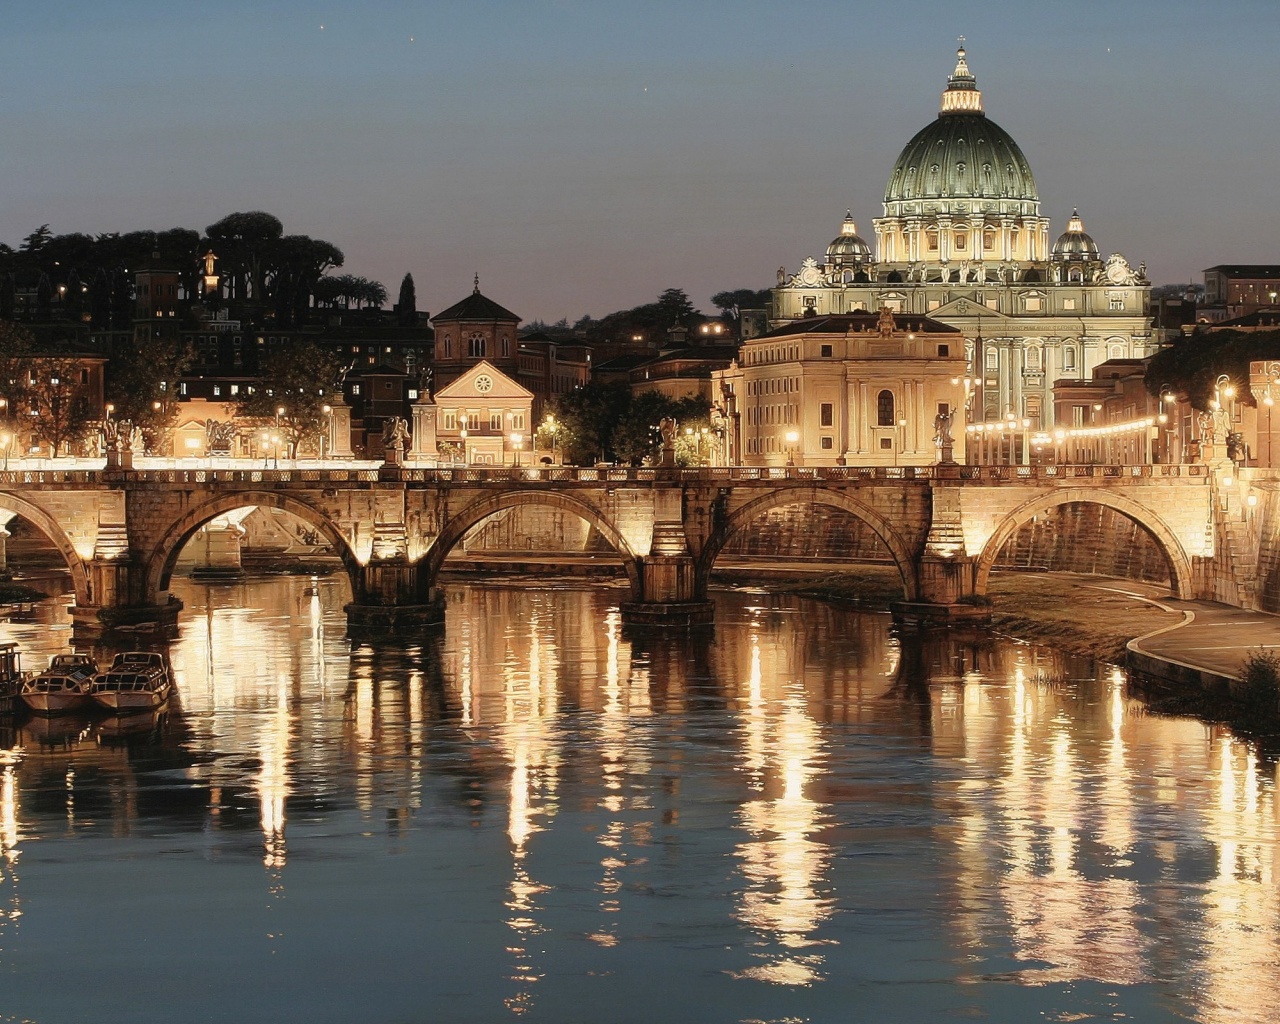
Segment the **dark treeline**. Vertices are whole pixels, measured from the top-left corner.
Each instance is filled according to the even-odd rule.
[[[183,292],[189,300],[199,295],[206,254],[212,253],[223,284],[218,296],[203,296],[205,306],[236,301],[284,328],[307,320],[311,310],[321,306],[380,307],[386,302],[387,290],[380,283],[351,275],[329,276],[329,272],[344,265],[343,251],[328,241],[298,234],[285,234],[282,221],[267,212],[235,212],[200,231],[183,227],[90,235],[82,233],[54,234],[46,224],[27,235],[16,249],[0,243],[0,319],[86,321],[95,329],[126,328],[133,315],[134,291],[133,276],[137,269],[153,259],[177,271]]]

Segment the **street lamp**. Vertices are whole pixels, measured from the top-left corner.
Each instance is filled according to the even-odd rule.
[[[269,468],[269,457],[270,434],[265,432],[260,436],[263,443],[264,461],[264,469]]]
[[[324,461],[329,440],[329,436],[332,430],[332,406],[326,404],[322,406],[322,412],[325,418],[325,428],[321,435],[320,442],[320,460]]]
[[[286,411],[285,406],[279,406],[276,408],[275,421],[275,430],[278,436],[280,432],[281,418],[285,415]],[[278,450],[277,448],[276,458],[277,468],[278,466]],[[278,437],[276,439],[278,443]]]
[[[544,428],[550,432],[552,441],[552,462],[555,463],[557,459],[557,442],[558,426],[557,422],[552,414],[548,414],[544,420]]]
[[[6,432],[0,435],[0,445],[2,445],[4,450],[3,468],[7,472],[11,448],[13,439],[12,435]]]
[[[799,440],[799,433],[794,430],[785,433],[785,439],[787,443],[787,466],[795,466],[795,461],[794,457],[796,445]]]
[[[523,439],[522,434],[517,432],[510,434],[509,438],[513,447],[513,467],[520,467],[520,452],[522,447]]]

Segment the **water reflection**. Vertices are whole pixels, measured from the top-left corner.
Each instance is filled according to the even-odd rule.
[[[384,999],[419,1008],[446,991],[455,1017],[546,1019],[661,1016],[673,991],[699,1019],[830,1018],[847,1010],[848,985],[897,995],[871,1017],[1039,1013],[1056,1019],[1189,1017],[1214,1023],[1280,1018],[1280,915],[1276,770],[1231,736],[1191,721],[1151,718],[1126,693],[1122,677],[1073,658],[983,635],[896,636],[885,621],[787,597],[721,594],[713,632],[675,637],[622,628],[613,591],[458,586],[450,594],[448,629],[414,644],[347,642],[335,581],[283,580],[183,588],[188,613],[170,650],[179,696],[153,719],[29,719],[0,740],[0,964],[15,969],[14,1009],[36,1019],[90,1017],[90,1005],[33,966],[78,937],[46,925],[98,893],[74,865],[105,860],[125,890],[161,889],[149,917],[123,920],[125,938],[150,942],[193,913],[244,982],[319,1010],[335,954]],[[0,629],[34,664],[71,646],[63,612],[55,604]],[[207,884],[240,907],[234,922],[192,910],[182,893]],[[648,971],[670,983],[638,991],[627,981]],[[200,1016],[193,1002],[140,1020]],[[271,957],[254,956],[248,933],[267,936]],[[387,964],[428,964],[410,979]],[[368,1008],[354,996],[323,1013]],[[230,986],[219,1005],[244,1007]]]

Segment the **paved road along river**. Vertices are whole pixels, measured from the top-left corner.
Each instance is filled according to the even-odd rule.
[[[929,643],[895,638],[886,618],[763,593],[719,592],[714,631],[700,640],[627,633],[618,622],[619,589],[456,584],[450,591],[447,628],[432,641],[412,645],[348,643],[338,580],[297,578],[214,586],[179,583],[187,609],[170,651],[179,682],[172,708],[156,720],[33,720],[0,730],[0,1021],[308,1021],[780,1022],[1113,1020],[1234,1022],[1280,1020],[1280,912],[1276,769],[1228,734],[1192,721],[1147,716],[1111,668],[979,634]],[[0,626],[0,640],[18,640],[31,667],[70,645],[64,610],[51,601]]]

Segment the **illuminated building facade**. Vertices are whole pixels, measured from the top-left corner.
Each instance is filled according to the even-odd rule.
[[[1144,357],[1154,352],[1145,265],[1134,268],[1118,252],[1105,257],[1075,211],[1054,242],[1027,159],[1013,138],[985,115],[982,98],[961,47],[936,119],[910,139],[890,172],[881,216],[873,221],[875,247],[859,236],[851,211],[822,259],[806,258],[796,272],[780,268],[770,318],[774,328],[805,318],[889,309],[896,314],[925,315],[962,331],[971,376],[977,378],[971,419],[1030,418],[1034,429],[1053,425],[1053,382],[1059,378],[1088,378],[1097,365],[1109,359]]]
[[[712,421],[724,431],[731,465],[886,466],[928,465],[938,461],[938,417],[951,416],[949,430],[955,442],[953,457],[963,462],[964,337],[957,328],[925,316],[899,316],[883,309],[878,315],[864,312],[803,318],[742,343],[738,362],[714,374],[713,385],[718,398]]]

